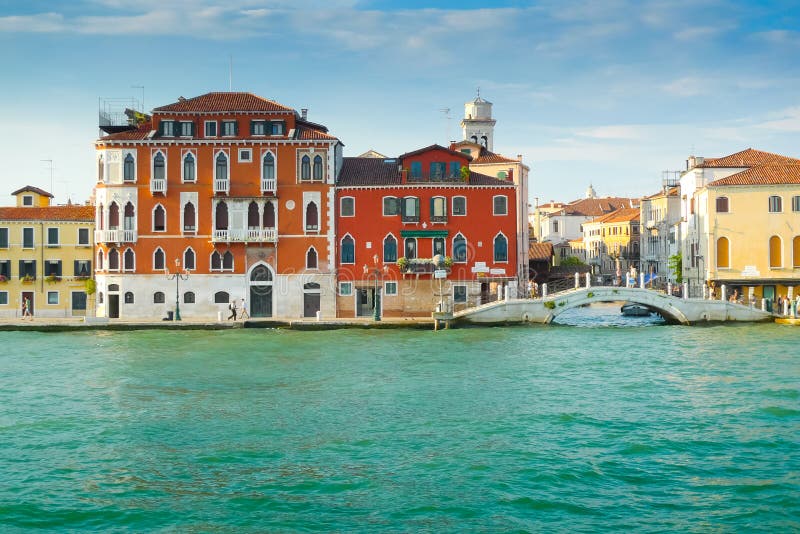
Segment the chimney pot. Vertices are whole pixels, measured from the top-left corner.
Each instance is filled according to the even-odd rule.
[[[301,108],[301,117],[303,120],[307,120],[308,109],[306,108]]]

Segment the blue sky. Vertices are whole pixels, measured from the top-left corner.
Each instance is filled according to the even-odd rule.
[[[58,201],[88,199],[94,180],[93,142],[97,135],[98,97],[141,97],[141,88],[147,109],[214,90],[228,90],[229,57],[233,56],[233,89],[253,92],[295,108],[309,107],[309,119],[326,124],[345,144],[345,154],[353,156],[371,148],[390,156],[458,136],[464,102],[475,97],[476,86],[495,105],[495,151],[510,156],[521,154],[532,169],[531,198],[569,200],[580,197],[590,182],[600,195],[639,196],[657,191],[663,170],[682,170],[687,155],[720,156],[751,147],[800,157],[800,8],[797,1],[662,0],[647,2],[616,0],[452,2],[369,0],[226,0],[90,0],[17,2],[0,0],[0,64],[3,111],[0,145],[8,193],[26,183],[50,189],[49,158],[54,161],[54,191]],[[448,122],[442,109],[451,109]]]

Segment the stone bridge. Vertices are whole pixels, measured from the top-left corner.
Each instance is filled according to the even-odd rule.
[[[542,299],[517,299],[501,300],[458,312],[453,315],[453,323],[506,324],[529,322],[547,324],[566,310],[593,303],[622,301],[639,304],[661,315],[668,323],[689,325],[709,321],[773,321],[773,314],[762,310],[724,301],[699,299],[685,299],[646,289],[618,287],[595,286],[597,287],[585,287],[548,296]]]

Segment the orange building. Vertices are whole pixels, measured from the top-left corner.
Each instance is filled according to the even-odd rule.
[[[473,172],[469,167],[472,156],[435,145],[392,158],[346,158],[336,184],[339,297],[336,309],[340,317],[401,316],[429,316],[439,303],[459,309],[496,299],[500,289],[508,285],[512,296],[517,297],[518,262],[516,241],[517,211],[515,202],[517,185],[513,182]],[[435,278],[437,269],[445,278]]]
[[[102,126],[108,135],[97,139],[96,240],[97,316],[111,317],[157,318],[165,316],[178,306],[183,317],[216,318],[219,312],[228,315],[229,302],[234,301],[240,309],[243,298],[252,317],[296,317],[335,314],[333,183],[342,159],[342,145],[324,126],[307,121],[306,114],[247,92],[215,92],[157,107],[144,124]]]

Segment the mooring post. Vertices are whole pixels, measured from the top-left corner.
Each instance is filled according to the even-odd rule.
[[[645,275],[644,273],[640,273],[640,287],[641,289],[645,289]]]
[[[683,294],[684,295],[682,295],[684,299],[688,299],[689,297],[689,286],[688,282],[684,282],[683,287],[683,291],[682,289]]]
[[[721,287],[721,299],[722,301],[726,301],[728,300],[727,295],[727,288],[726,284],[722,284]]]
[[[707,286],[704,284],[702,287],[702,296],[703,300],[704,300],[708,299],[708,295]]]
[[[672,293],[673,287],[671,282],[668,282],[667,287],[667,294],[672,297]]]
[[[588,271],[585,275],[586,287],[591,287],[591,275]]]
[[[761,301],[761,307],[762,311],[767,311],[767,302],[765,298],[762,298]]]
[[[751,286],[748,289],[748,303],[749,301],[751,307],[755,307],[755,288]]]
[[[547,283],[542,283],[541,288],[541,298],[544,299],[547,297],[548,291]]]
[[[580,277],[578,272],[575,272],[574,277],[574,289],[578,289],[580,285],[579,277]]]

